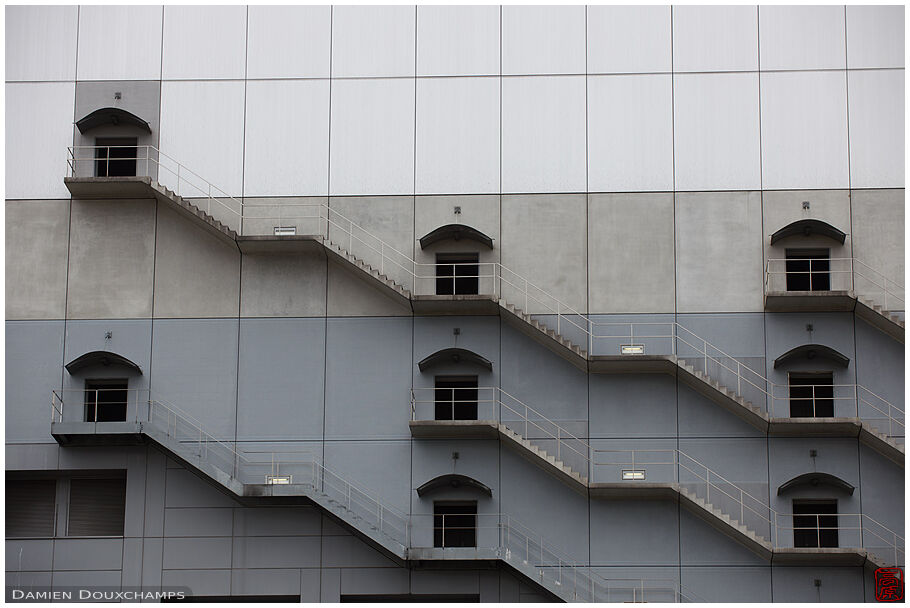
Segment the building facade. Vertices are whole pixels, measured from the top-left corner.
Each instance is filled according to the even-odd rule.
[[[6,590],[182,590],[200,597],[305,601],[448,599],[491,601],[873,601],[876,568],[904,565],[904,10],[902,6],[522,7],[9,6],[6,10]]]

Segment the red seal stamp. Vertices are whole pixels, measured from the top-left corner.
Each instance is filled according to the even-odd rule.
[[[874,574],[875,580],[875,600],[882,602],[899,602],[904,600],[904,585],[902,568],[880,568],[876,570]]]

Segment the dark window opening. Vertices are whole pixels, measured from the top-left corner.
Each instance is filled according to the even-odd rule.
[[[105,379],[101,380],[85,380],[85,422],[122,422],[127,420],[128,380],[124,379]]]
[[[826,249],[786,249],[786,267],[787,291],[830,291],[830,252]]]
[[[479,253],[460,253],[456,254],[436,254],[436,295],[453,295],[478,294],[479,274]]]
[[[789,378],[790,417],[806,417],[817,418],[834,416],[834,397],[833,374],[826,372],[816,373],[790,373]]]
[[[478,420],[478,376],[435,376],[435,420]]]
[[[55,521],[56,479],[36,480],[13,480],[7,479],[5,484],[6,496],[5,500],[6,510],[6,538],[43,537],[54,537]]]
[[[805,548],[838,547],[838,533],[837,500],[793,500],[793,507],[794,547]]]
[[[97,138],[95,142],[96,147],[95,154],[95,177],[130,176],[136,176],[137,154],[137,138]]]
[[[126,478],[113,479],[73,478],[70,483],[70,493],[69,514],[67,532],[68,536],[123,536],[124,530],[125,499],[126,493]]]
[[[461,547],[476,547],[477,501],[441,501],[434,503],[434,547],[444,548]]]

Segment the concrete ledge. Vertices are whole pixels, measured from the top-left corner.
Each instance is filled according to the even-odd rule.
[[[768,433],[777,436],[799,436],[834,437],[858,437],[862,427],[862,421],[857,418],[771,418],[769,425]]]
[[[589,371],[596,373],[667,373],[675,376],[677,366],[671,355],[595,355],[589,357]]]
[[[322,235],[304,235],[282,236],[259,235],[257,236],[238,236],[236,240],[241,252],[247,254],[292,253],[317,253],[324,255],[325,249],[322,244]]]
[[[493,420],[413,420],[408,423],[413,437],[428,438],[494,438],[498,436],[498,423]]]
[[[469,295],[412,295],[411,300],[412,311],[418,314],[431,315],[458,314],[463,315],[497,315],[499,310],[498,300],[495,296],[487,294]]]
[[[645,482],[630,481],[626,482],[606,483],[589,483],[591,497],[598,498],[623,499],[664,499],[677,500],[679,496],[679,485],[674,482]]]
[[[765,310],[776,312],[789,312],[812,311],[820,312],[835,311],[850,311],[854,309],[856,299],[853,293],[849,291],[774,291],[765,293]]]
[[[146,443],[143,435],[142,424],[137,422],[60,422],[51,424],[51,434],[60,445],[87,446],[136,445]]]
[[[823,565],[861,566],[866,562],[867,554],[863,548],[776,548],[771,558],[772,564],[805,565]]]
[[[151,178],[147,176],[130,176],[126,177],[64,177],[64,183],[74,198],[85,199],[154,198],[154,194],[151,191]]]

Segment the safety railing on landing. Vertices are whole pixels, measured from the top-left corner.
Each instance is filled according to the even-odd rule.
[[[841,258],[776,258],[768,259],[765,266],[765,292],[812,291],[820,292],[831,291],[850,291],[873,302],[885,311],[905,311],[905,292],[903,283],[892,279],[858,259],[849,257]]]
[[[677,356],[754,405],[776,416],[789,407],[789,398],[782,394],[788,387],[776,386],[741,358],[733,357],[677,323],[622,323],[600,322],[568,305],[520,275],[497,262],[422,264],[325,204],[262,204],[246,203],[234,198],[152,146],[138,146],[134,157],[123,158],[121,147],[82,146],[69,148],[68,165],[72,176],[110,175],[113,162],[135,161],[134,173],[144,173],[160,181],[162,173],[172,179],[178,195],[195,195],[203,199],[210,214],[216,211],[241,234],[293,234],[314,236],[367,264],[411,294],[462,293],[487,294],[504,306],[510,305],[529,315],[590,355],[625,355],[652,354]],[[903,436],[904,423],[902,410],[860,385],[853,387],[853,400],[849,399],[850,385],[841,385],[838,405],[844,416],[863,418],[890,436]],[[851,263],[851,272],[860,265]]]

